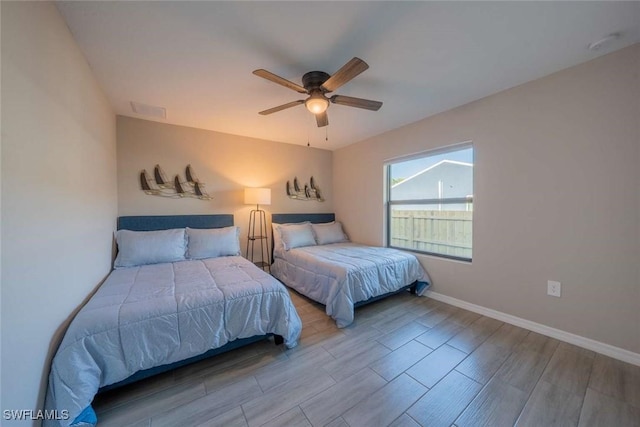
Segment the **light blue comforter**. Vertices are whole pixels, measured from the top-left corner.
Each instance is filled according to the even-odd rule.
[[[286,347],[295,347],[301,332],[301,322],[285,287],[272,277],[242,257],[233,256],[210,259],[141,266],[114,270],[92,298],[80,311],[71,323],[53,360],[45,405],[46,410],[68,411],[69,419],[44,422],[46,426],[91,425],[96,421],[90,405],[100,387],[122,381],[138,371],[176,362],[198,355],[237,339],[272,333],[283,336]]]
[[[271,270],[273,275],[292,288],[312,299],[325,305],[327,314],[336,320],[338,328],[346,327],[354,321],[354,304],[378,296],[396,291],[414,282],[419,281],[418,294],[422,295],[431,282],[429,277],[415,256],[409,253],[389,248],[359,245],[354,243],[337,243],[333,244],[300,247],[276,254]]]

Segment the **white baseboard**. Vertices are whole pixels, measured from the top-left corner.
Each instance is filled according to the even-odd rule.
[[[426,291],[425,296],[433,299],[477,313],[492,318],[563,341],[634,365],[640,366],[640,354],[574,334],[498,311],[464,301],[432,291]]]

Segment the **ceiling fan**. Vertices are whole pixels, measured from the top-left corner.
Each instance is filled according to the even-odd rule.
[[[339,95],[327,97],[326,93],[332,92],[348,82],[364,71],[369,68],[368,64],[359,58],[354,57],[335,73],[331,76],[323,71],[311,71],[304,74],[302,78],[303,87],[263,69],[254,70],[253,74],[301,93],[310,95],[306,100],[299,100],[291,102],[259,112],[263,116],[305,103],[307,109],[315,115],[318,127],[328,126],[328,117],[326,111],[331,103],[376,111],[380,109],[383,103],[378,101]]]

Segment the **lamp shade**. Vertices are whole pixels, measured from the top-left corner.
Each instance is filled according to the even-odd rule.
[[[245,188],[244,195],[244,203],[252,205],[270,205],[271,201],[271,188]]]

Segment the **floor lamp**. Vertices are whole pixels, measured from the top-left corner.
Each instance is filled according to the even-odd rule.
[[[270,269],[270,259],[268,243],[268,235],[265,211],[259,208],[260,205],[270,205],[271,201],[271,189],[267,188],[245,188],[244,197],[245,204],[256,205],[256,209],[251,210],[249,220],[249,225],[247,239],[247,243],[246,258],[258,266],[262,268],[266,267]],[[254,261],[254,250],[256,241],[259,241],[261,258],[261,261]]]

